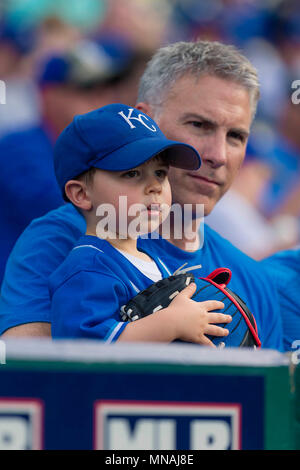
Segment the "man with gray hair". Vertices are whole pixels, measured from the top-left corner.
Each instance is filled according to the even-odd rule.
[[[172,272],[185,263],[191,266],[203,265],[199,275],[204,276],[219,266],[226,266],[233,272],[230,287],[245,301],[256,318],[259,336],[263,347],[282,350],[282,334],[276,290],[260,264],[245,255],[207,226],[203,229],[198,209],[201,204],[204,208],[204,215],[208,215],[232,183],[243,161],[247,142],[259,95],[259,89],[256,71],[245,57],[235,47],[215,42],[199,41],[195,42],[181,42],[161,48],[148,64],[142,78],[136,107],[152,117],[169,139],[185,142],[197,149],[202,159],[201,168],[197,171],[170,169],[169,176],[172,189],[173,204],[183,208],[181,220],[174,216],[169,219],[170,229],[168,239],[161,237],[151,237],[139,240],[139,248],[151,255],[157,254]],[[50,304],[47,282],[49,276],[63,260],[75,242],[85,230],[84,221],[72,206],[66,205],[31,223],[19,239],[8,261],[0,303],[0,333],[7,335],[50,335]],[[187,227],[184,223],[184,214],[186,207],[192,214]],[[184,226],[180,237],[177,236],[179,225]]]
[[[167,136],[177,135],[179,140],[187,140],[198,149],[202,158],[202,166],[197,175],[193,173],[193,179],[184,179],[182,173],[172,172],[171,177],[174,184],[173,193],[178,191],[195,193],[191,200],[200,198],[205,208],[205,216],[210,213],[215,204],[230,186],[243,160],[251,124],[255,115],[259,94],[259,85],[256,71],[249,61],[232,46],[227,46],[218,42],[201,41],[194,43],[180,42],[160,49],[149,63],[141,79],[138,97],[138,108],[145,111],[154,118]],[[196,189],[191,182],[197,184]]]

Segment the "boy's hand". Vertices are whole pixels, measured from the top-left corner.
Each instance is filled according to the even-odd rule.
[[[121,307],[120,315],[123,321],[129,322],[121,336],[130,340],[139,340],[169,342],[179,339],[190,342],[213,346],[247,347],[253,348],[260,347],[261,343],[259,339],[255,319],[253,315],[243,300],[226,286],[231,278],[231,271],[227,268],[218,268],[206,277],[196,279],[191,272],[178,272],[168,277],[154,283],[131,299],[127,304]]]
[[[223,302],[212,300],[197,302],[191,299],[196,290],[196,283],[191,283],[173,299],[169,306],[165,311],[169,313],[170,317],[170,321],[174,327],[175,338],[190,342],[216,347],[210,339],[204,335],[223,336],[227,336],[230,332],[226,329],[216,325],[219,323],[229,323],[233,319],[230,315],[214,312],[216,310],[224,308]]]

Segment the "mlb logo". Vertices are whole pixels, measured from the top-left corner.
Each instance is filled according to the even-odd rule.
[[[95,402],[94,415],[95,442],[94,449],[119,450],[234,450],[241,448],[241,406],[237,404],[203,403],[137,402],[114,401],[99,401]]]
[[[43,412],[43,405],[40,400],[30,399],[10,399],[0,398],[0,450],[42,450]]]

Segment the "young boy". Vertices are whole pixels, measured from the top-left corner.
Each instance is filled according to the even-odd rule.
[[[121,322],[120,308],[140,291],[148,287],[154,282],[170,274],[158,257],[154,259],[137,249],[137,239],[139,235],[155,231],[168,214],[171,203],[171,192],[167,174],[169,165],[193,170],[199,168],[201,162],[198,153],[189,145],[168,140],[151,118],[137,110],[121,104],[112,104],[84,115],[78,115],[59,137],[54,150],[54,160],[57,179],[65,198],[69,199],[85,217],[87,226],[86,235],[81,238],[65,260],[50,278],[50,293],[52,301],[52,337],[75,337],[97,338],[108,342],[117,341],[151,341],[170,342],[176,339],[205,344],[212,344],[205,334],[225,336],[229,331],[214,324],[231,322],[231,317],[211,311],[225,307],[223,303],[217,301],[195,302],[191,298],[195,291],[195,284],[190,285],[175,298],[168,307],[135,322]],[[104,233],[102,226],[104,213],[110,213],[111,220],[107,219],[109,229]],[[119,202],[126,200],[127,212]]]

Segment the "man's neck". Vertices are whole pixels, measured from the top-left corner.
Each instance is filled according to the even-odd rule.
[[[200,247],[201,243],[200,234],[200,225],[204,220],[200,218],[191,220],[188,224],[180,224],[172,218],[165,222],[167,223],[160,228],[160,233],[163,238],[167,239],[170,243],[179,248],[185,251],[192,252],[197,251]]]

